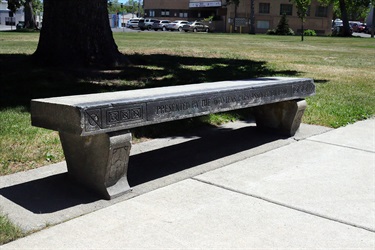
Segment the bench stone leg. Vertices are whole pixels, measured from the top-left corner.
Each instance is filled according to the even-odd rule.
[[[264,129],[274,129],[280,133],[289,136],[294,136],[299,127],[301,122],[301,120],[307,105],[305,100],[290,100],[292,101],[287,101],[260,106],[255,108],[255,116],[257,127]]]
[[[131,146],[131,133],[126,131],[112,133],[95,135],[91,136],[81,136],[60,132],[60,137],[66,160],[69,174],[77,181],[96,191],[106,199],[111,199],[119,196],[131,190],[128,183],[127,174],[128,164]]]

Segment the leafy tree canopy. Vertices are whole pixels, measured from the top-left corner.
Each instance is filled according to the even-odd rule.
[[[240,0],[228,0],[226,1],[227,5],[234,4],[235,6],[239,6]]]
[[[21,7],[22,6],[24,6],[31,1],[34,12],[38,11],[42,11],[43,7],[41,0],[8,0],[8,9],[12,11],[13,12],[17,12],[15,11]]]
[[[143,11],[141,2],[140,2],[137,0],[129,0],[124,3],[120,3],[119,0],[108,0],[108,12],[111,13],[116,13],[120,12],[125,13],[142,13]]]
[[[311,0],[289,0],[292,1],[297,7],[297,14],[298,16],[301,20],[301,41],[304,41],[304,28],[303,24],[305,21],[308,13],[307,13],[311,3]]]
[[[375,2],[374,0],[344,0],[347,15],[349,20],[362,20],[365,18],[369,11],[369,5],[371,2]],[[342,19],[343,11],[339,0],[318,0],[323,4],[333,4],[333,8],[334,14],[333,18],[335,19],[338,18]]]
[[[307,16],[307,14],[309,7],[311,3],[311,0],[289,0],[291,1],[296,5],[297,9],[297,14],[302,21],[304,22]]]

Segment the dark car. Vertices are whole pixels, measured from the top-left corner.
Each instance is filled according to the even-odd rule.
[[[206,25],[204,23],[195,21],[196,22],[190,22],[187,24],[183,25],[182,29],[186,32],[190,31],[195,32],[209,32],[209,27]]]
[[[368,28],[366,24],[364,23],[360,24],[358,27],[358,31],[356,32],[367,33]]]
[[[139,20],[138,26],[140,30],[143,30],[141,31],[148,29],[146,30],[151,30],[152,28],[153,23],[156,21],[159,21],[156,19],[143,19]]]
[[[159,21],[155,21],[152,26],[152,30],[153,29],[156,31],[161,30],[166,31],[166,29],[167,31],[166,26],[170,23],[172,22],[168,20],[157,20]]]
[[[21,29],[25,28],[26,25],[24,21],[19,21],[17,25],[16,24],[16,29]]]
[[[359,27],[361,23],[356,21],[349,21],[349,24],[350,26],[354,33],[355,32],[359,32]]]

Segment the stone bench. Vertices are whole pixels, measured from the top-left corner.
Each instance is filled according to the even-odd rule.
[[[131,134],[128,129],[170,121],[220,112],[253,107],[257,126],[274,129],[290,136],[294,135],[300,124],[306,105],[304,98],[315,94],[315,87],[313,80],[304,78],[278,78],[260,78],[248,80],[228,81],[125,91],[60,97],[41,99],[35,99],[31,101],[31,113],[32,125],[58,131],[59,133],[68,169],[68,173],[81,183],[95,190],[105,198],[110,199],[118,196],[130,190],[127,178],[128,163],[131,146]]]

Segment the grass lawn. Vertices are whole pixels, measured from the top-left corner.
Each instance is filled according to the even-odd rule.
[[[9,217],[0,214],[0,245],[11,241],[21,237],[24,235],[21,230],[21,229],[14,225],[13,224],[8,218]]]
[[[213,81],[241,79],[265,76],[288,76],[313,78],[317,86],[317,95],[307,99],[308,107],[303,119],[304,123],[322,125],[336,128],[353,122],[371,117],[375,114],[375,39],[365,38],[306,37],[303,43],[298,36],[271,36],[263,35],[160,32],[147,32],[113,33],[120,51],[127,55],[132,64],[120,67],[91,70],[76,69],[66,70],[54,68],[41,68],[33,64],[29,60],[37,45],[39,33],[0,32],[0,175],[5,175],[64,160],[57,132],[30,126],[29,102],[32,98],[112,91]],[[205,123],[219,123],[235,119],[242,116],[235,114],[228,115],[213,115],[204,118],[179,121],[193,125]],[[167,135],[171,129],[167,127],[151,127],[146,129],[136,130],[134,135],[149,137]],[[180,126],[164,124],[175,128]]]

